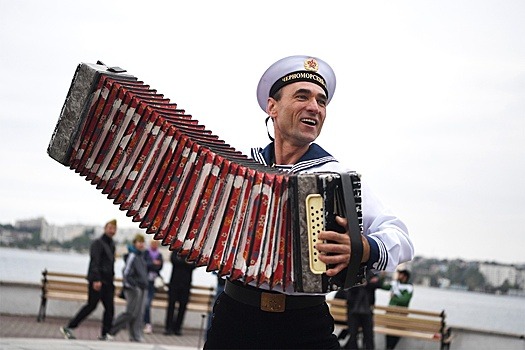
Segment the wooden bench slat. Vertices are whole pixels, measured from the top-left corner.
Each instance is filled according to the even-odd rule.
[[[86,290],[88,289],[88,285],[87,283],[79,282],[56,281],[48,281],[44,286],[48,289],[52,290],[55,289],[62,289],[75,288],[80,289],[84,288]]]
[[[438,333],[434,334],[417,332],[406,330],[401,330],[389,328],[381,327],[374,327],[374,331],[381,334],[392,335],[402,337],[408,337],[425,340],[432,341],[441,341],[441,338]]]
[[[53,291],[48,293],[47,297],[49,298],[47,299],[53,299],[74,300],[79,300],[83,301],[87,300],[87,296],[86,293],[81,293],[65,292]]]
[[[436,332],[440,332],[441,328],[441,323],[421,323],[417,320],[409,319],[405,320],[395,319],[397,318],[382,317],[374,316],[374,323],[379,326],[392,327],[390,328],[416,330],[422,332],[430,332],[434,333]]]
[[[441,312],[422,310],[409,308],[396,306],[388,306],[376,305],[374,310],[380,311],[399,312],[397,313],[416,315],[426,316],[433,317],[439,317],[444,316],[444,312],[442,310]]]
[[[431,325],[435,324],[439,326],[445,321],[441,318],[429,319],[431,318],[422,318],[417,316],[407,315],[394,314],[394,313],[390,314],[390,313],[385,314],[379,313],[374,313],[375,318],[379,319],[383,318],[384,319],[394,320],[400,323],[412,322],[427,325]]]

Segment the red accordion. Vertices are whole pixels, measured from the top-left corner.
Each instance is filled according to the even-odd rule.
[[[297,292],[321,293],[340,286],[342,280],[326,278],[326,267],[317,257],[318,252],[313,248],[319,230],[336,229],[334,215],[348,216],[355,235],[352,240],[353,259],[350,263],[350,285],[355,282],[359,267],[360,236],[361,230],[360,179],[357,173],[290,174],[257,163],[227,144],[167,98],[119,68],[108,68],[104,65],[83,63],[78,66],[48,149],[49,156],[80,174],[150,234],[197,265],[246,283],[267,284],[270,289],[292,287]]]

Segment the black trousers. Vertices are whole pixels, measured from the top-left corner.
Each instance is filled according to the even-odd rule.
[[[326,304],[301,309],[287,310],[281,313],[276,313],[263,311],[256,307],[241,303],[222,292],[214,305],[211,324],[204,349],[339,349],[340,345],[334,332],[334,321]]]
[[[350,313],[348,316],[348,332],[350,336],[348,341],[345,346],[345,349],[358,349],[357,339],[359,328],[361,327],[363,335],[363,341],[364,349],[371,350],[375,349],[374,339],[373,322],[373,313],[365,314]]]
[[[170,288],[168,292],[168,303],[166,317],[165,330],[168,332],[175,332],[181,330],[189,299],[190,294],[190,290],[186,288]],[[175,303],[178,302],[178,310],[175,318]]]
[[[78,312],[74,318],[70,320],[68,327],[74,329],[95,310],[100,300],[102,302],[104,309],[101,335],[105,335],[111,330],[114,314],[114,285],[111,283],[103,283],[101,288],[99,291],[95,291],[92,286],[92,282],[90,281],[88,291],[88,301]]]

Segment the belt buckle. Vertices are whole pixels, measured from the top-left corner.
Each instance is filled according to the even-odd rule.
[[[261,299],[260,308],[262,311],[273,312],[285,312],[285,307],[286,295],[279,293],[271,293],[261,292]]]

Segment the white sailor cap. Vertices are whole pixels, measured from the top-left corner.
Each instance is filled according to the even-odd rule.
[[[260,106],[266,113],[267,101],[268,97],[272,96],[280,89],[284,86],[299,81],[307,81],[312,82],[322,87],[328,97],[327,104],[329,103],[335,91],[336,83],[335,73],[327,63],[320,59],[315,57],[302,55],[296,55],[280,59],[269,67],[262,76],[257,87],[257,98]]]

